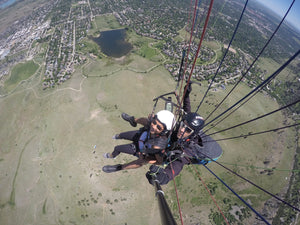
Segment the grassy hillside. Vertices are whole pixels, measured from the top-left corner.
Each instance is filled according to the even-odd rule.
[[[39,67],[39,65],[33,62],[35,61],[31,60],[26,62],[17,64],[17,65],[12,68],[10,76],[5,82],[5,88],[8,93],[19,85],[19,83],[23,81],[28,79],[30,77],[36,72]]]
[[[114,134],[132,128],[120,118],[121,111],[138,116],[147,115],[152,109],[152,99],[160,94],[173,90],[175,83],[164,68],[160,66],[148,73],[133,72],[153,67],[153,63],[137,55],[131,55],[128,65],[122,65],[117,61],[106,59],[98,60],[90,59],[82,69],[78,69],[71,80],[57,89],[42,92],[38,87],[17,92],[0,100],[0,122],[2,126],[0,136],[1,146],[0,167],[2,172],[1,183],[3,190],[1,200],[1,221],[5,224],[20,224],[22,220],[28,223],[34,219],[45,224],[73,222],[77,224],[98,224],[100,219],[103,224],[151,224],[155,221],[159,223],[157,203],[154,196],[154,191],[145,178],[146,167],[136,170],[111,174],[105,174],[101,171],[102,165],[128,162],[134,158],[122,155],[114,160],[103,159],[102,154],[111,151],[114,145],[125,142],[110,139]],[[256,170],[253,166],[287,169],[291,166],[286,162],[292,159],[293,152],[290,133],[284,132],[277,135],[271,134],[245,139],[220,142],[224,152],[220,162],[235,164],[231,168],[274,193],[278,193],[287,182],[288,172],[275,172],[271,175],[260,174],[263,169]],[[208,221],[211,208],[215,212],[215,207],[196,177],[191,167],[186,167],[177,181],[183,210],[188,225],[199,220]],[[235,178],[219,166],[212,164],[208,166],[254,204],[258,210],[268,197],[244,182]],[[258,96],[249,105],[226,122],[223,126],[236,123],[278,107],[274,101],[265,96]],[[214,190],[214,194],[226,212],[229,205],[221,202],[230,199],[230,204],[242,205],[214,178],[203,167],[197,166],[206,183]],[[281,114],[245,129],[255,131],[271,127],[275,121],[282,121]],[[167,198],[175,214],[178,215],[172,183],[164,187],[167,192]],[[195,108],[206,88],[195,87],[191,97]],[[229,100],[232,102],[244,95],[250,89],[243,87]],[[209,101],[215,101],[223,96],[223,91],[211,94]],[[209,105],[203,105],[199,112],[204,116],[209,110]],[[239,130],[216,136],[223,137],[239,134]],[[141,207],[148,213],[141,214],[135,211]],[[82,76],[82,72],[91,75],[86,78]],[[269,159],[268,166],[263,163]]]

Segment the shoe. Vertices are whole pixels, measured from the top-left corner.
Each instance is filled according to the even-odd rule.
[[[122,113],[121,116],[125,121],[127,121],[132,125],[130,126],[136,127],[137,125],[137,123],[135,121],[134,116],[131,116],[125,113]]]
[[[113,139],[117,140],[115,139],[120,139],[119,134],[115,134],[112,138]]]
[[[122,165],[120,164],[116,164],[118,165],[107,165],[102,168],[103,172],[109,173],[116,172],[122,170]]]
[[[107,159],[111,158],[115,158],[113,157],[112,156],[110,153],[104,153],[103,156],[105,158],[109,158]]]

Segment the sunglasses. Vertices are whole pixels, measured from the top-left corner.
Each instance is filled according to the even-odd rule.
[[[158,124],[156,119],[152,121],[152,124],[156,126],[156,127],[159,131],[163,131],[165,129],[160,125]]]
[[[183,132],[190,134],[194,132],[195,131],[188,126],[182,121],[180,123],[180,128],[184,128],[186,130]]]

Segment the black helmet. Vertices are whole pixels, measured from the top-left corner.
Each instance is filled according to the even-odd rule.
[[[197,133],[202,129],[205,123],[204,120],[199,114],[190,112],[191,113],[188,113],[183,116],[183,120],[186,121],[187,125],[192,129],[193,129],[194,132]]]

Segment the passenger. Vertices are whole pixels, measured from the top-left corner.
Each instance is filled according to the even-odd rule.
[[[117,171],[121,170],[132,169],[140,167],[145,164],[150,163],[155,163],[162,164],[162,152],[166,148],[168,141],[168,135],[170,131],[173,127],[175,123],[174,114],[166,110],[162,110],[157,113],[154,117],[146,118],[140,118],[136,121],[146,126],[140,129],[140,130],[124,132],[114,136],[117,139],[125,139],[133,142],[129,144],[119,145],[115,147],[113,153],[105,153],[104,156],[106,158],[114,158],[121,153],[131,154],[138,157],[138,159],[127,164],[107,165],[102,168],[103,171],[108,173]],[[124,114],[122,116],[124,119]]]

